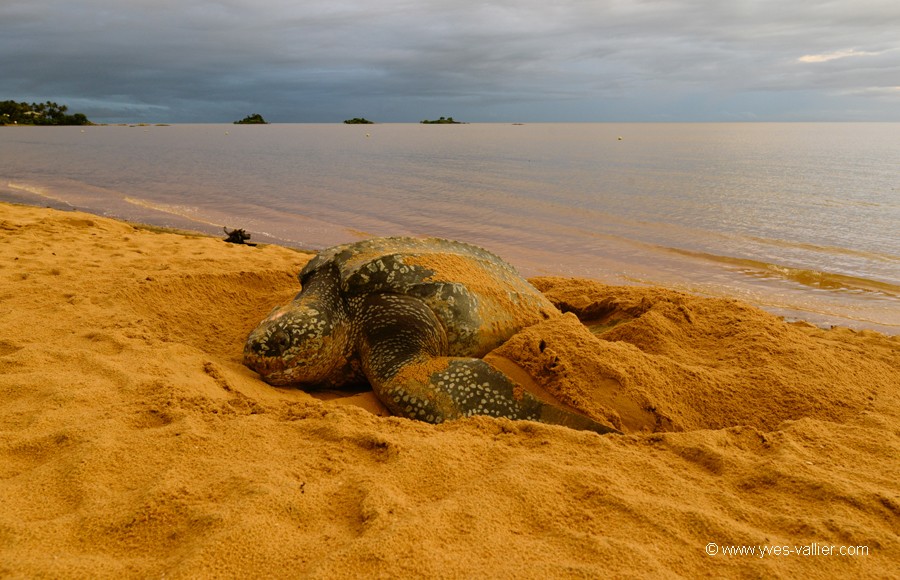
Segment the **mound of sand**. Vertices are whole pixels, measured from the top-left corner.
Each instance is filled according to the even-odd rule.
[[[513,360],[556,398],[583,412],[626,431],[678,431],[745,426],[767,431],[776,429],[784,421],[812,418],[839,423],[876,407],[897,394],[898,341],[870,332],[842,334],[855,340],[841,341],[841,330],[826,333],[804,324],[788,325],[773,316],[734,300],[700,298],[662,289],[607,286],[590,280],[539,278],[531,281],[568,315],[538,324],[515,336],[492,354]],[[867,356],[860,357],[860,345],[869,345]]]
[[[523,331],[488,357],[569,406],[622,427],[626,436],[603,436],[533,423],[477,418],[433,426],[268,386],[240,364],[243,340],[260,319],[299,290],[295,275],[309,256],[279,247],[242,247],[209,238],[162,233],[80,213],[0,204],[0,577],[373,576],[628,577],[888,577],[900,571],[900,340],[875,333],[792,325],[736,301],[698,298],[661,289],[608,287],[590,281],[541,278],[534,283],[568,315]],[[757,554],[729,555],[731,545]]]

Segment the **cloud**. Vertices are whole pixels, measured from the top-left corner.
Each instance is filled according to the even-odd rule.
[[[0,6],[0,77],[5,98],[92,104],[83,111],[102,120],[227,121],[258,111],[272,121],[333,121],[360,115],[385,121],[412,121],[436,114],[471,120],[555,120],[712,120],[730,117],[732,108],[769,120],[791,119],[801,95],[817,101],[836,95],[853,100],[855,91],[897,80],[900,13],[895,0],[813,1],[799,5],[781,0],[722,2],[715,0],[416,0],[128,0],[5,0]],[[900,114],[886,107],[870,109],[873,118]],[[861,61],[865,56],[866,68],[844,65]],[[843,106],[831,101],[829,112]]]
[[[851,57],[876,56],[882,54],[883,52],[860,51],[853,49],[841,50],[829,53],[809,55],[801,56],[797,61],[804,63],[819,63]]]
[[[879,99],[892,100],[896,101],[900,99],[900,86],[880,86],[876,87],[868,87],[846,91],[846,94],[853,96],[858,96],[871,97]]]

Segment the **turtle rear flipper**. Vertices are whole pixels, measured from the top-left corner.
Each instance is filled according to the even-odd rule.
[[[516,384],[504,374],[478,358],[446,357],[447,341],[443,327],[432,311],[419,299],[403,295],[377,294],[367,298],[363,306],[359,350],[363,369],[376,395],[393,414],[433,423],[474,415],[482,415],[563,425],[576,429],[607,433],[618,431],[585,417],[542,402]]]
[[[564,426],[580,430],[589,430],[602,434],[620,432],[584,416],[573,413],[541,401],[514,383],[504,374],[480,359],[470,358],[436,357],[414,361],[406,365],[392,378],[379,384],[372,383],[376,394],[389,409],[395,414],[434,423],[475,415],[482,415],[520,420],[529,420]]]
[[[545,403],[541,402],[542,407],[541,412],[540,422],[565,426],[577,430],[587,430],[602,434],[610,433],[621,434],[623,432],[593,420],[585,416],[570,412],[558,407]]]

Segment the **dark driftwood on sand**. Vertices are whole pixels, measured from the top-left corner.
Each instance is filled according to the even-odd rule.
[[[242,244],[252,246],[256,246],[256,243],[252,243],[247,241],[251,238],[251,234],[247,233],[244,229],[237,229],[230,231],[226,227],[222,227],[227,236],[227,237],[224,241],[229,243]]]

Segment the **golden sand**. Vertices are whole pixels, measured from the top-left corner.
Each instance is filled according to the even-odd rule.
[[[0,204],[0,577],[165,578],[230,577],[645,577],[897,577],[900,566],[900,340],[875,333],[792,325],[737,301],[698,298],[661,289],[607,287],[593,282],[552,278],[533,281],[554,303],[590,322],[588,331],[571,314],[526,330],[493,354],[556,398],[586,414],[617,422],[627,435],[600,435],[533,423],[476,418],[436,426],[370,413],[356,403],[367,396],[324,402],[300,391],[267,386],[240,363],[243,340],[260,319],[299,290],[295,275],[309,256],[283,248],[234,246],[212,238],[161,233],[86,214]],[[731,546],[758,553],[727,556]]]

